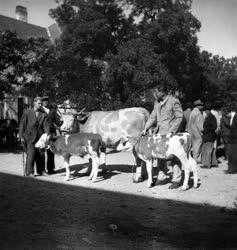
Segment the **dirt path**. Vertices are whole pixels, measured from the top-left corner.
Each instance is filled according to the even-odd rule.
[[[0,237],[0,243],[1,249],[132,249],[155,249],[166,248],[201,247],[206,248],[217,247],[224,248],[237,247],[237,212],[235,204],[237,195],[237,175],[227,175],[222,172],[227,168],[225,161],[221,163],[219,167],[209,170],[200,170],[199,174],[201,181],[200,187],[196,190],[192,188],[185,192],[168,189],[169,184],[164,186],[156,186],[150,189],[146,188],[146,181],[136,184],[132,182],[134,158],[130,153],[122,153],[107,156],[107,163],[113,171],[100,177],[96,183],[91,183],[84,174],[87,166],[85,158],[84,162],[75,156],[71,160],[74,179],[68,183],[63,181],[65,173],[61,159],[57,158],[56,163],[58,173],[52,176],[29,178],[22,178],[22,154],[0,154],[0,202],[1,206],[0,225],[1,230]]]

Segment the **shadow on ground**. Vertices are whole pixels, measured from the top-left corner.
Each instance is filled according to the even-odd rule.
[[[0,217],[0,241],[1,249],[94,249],[98,248],[105,249],[157,249],[171,247],[224,248],[237,247],[237,215],[236,210],[229,210],[204,204],[192,204],[173,200],[155,199],[139,196],[101,190],[96,189],[96,184],[91,184],[91,188],[54,183],[43,181],[36,178],[26,178],[0,173],[0,202],[1,206]]]

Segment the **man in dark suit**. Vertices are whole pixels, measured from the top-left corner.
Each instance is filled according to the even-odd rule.
[[[48,96],[44,96],[43,99],[43,105],[42,107],[44,111],[47,115],[48,123],[49,121],[50,130],[50,134],[57,136],[56,135],[56,126],[61,126],[62,124],[61,118],[59,114],[57,112],[57,107],[50,103],[49,98]],[[47,150],[47,171],[50,175],[55,173],[55,168],[54,155],[52,151],[51,150]]]
[[[25,172],[27,176],[33,176],[34,172],[34,162],[36,162],[36,169],[38,174],[41,175],[44,173],[45,166],[44,163],[44,153],[39,150],[35,148],[35,144],[42,134],[45,133],[50,134],[50,127],[47,119],[47,115],[41,111],[42,101],[42,97],[36,97],[34,100],[34,104],[33,108],[25,110],[20,123],[19,129],[19,133],[22,144],[23,142],[26,146],[26,151],[27,155]]]

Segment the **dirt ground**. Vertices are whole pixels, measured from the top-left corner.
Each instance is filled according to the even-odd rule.
[[[174,190],[168,190],[169,184],[162,186],[156,186],[150,189],[146,188],[146,180],[138,184],[132,183],[134,159],[130,152],[107,155],[107,167],[112,171],[105,174],[100,174],[97,182],[92,183],[85,174],[88,166],[87,159],[82,160],[77,157],[71,157],[72,171],[74,179],[68,182],[64,182],[65,172],[61,158],[56,158],[57,175],[29,178],[22,177],[22,154],[0,153],[0,249],[164,249],[191,248],[202,249],[215,248],[226,249],[237,248],[237,175],[228,175],[223,172],[227,167],[226,161],[221,161],[218,168],[206,169],[199,169],[200,185],[198,189],[191,188],[184,192],[180,189]]]

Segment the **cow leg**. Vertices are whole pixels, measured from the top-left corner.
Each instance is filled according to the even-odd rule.
[[[70,176],[70,172],[69,159],[64,159],[64,165],[66,170],[66,174],[65,181],[67,181],[71,179]]]
[[[136,183],[141,182],[142,180],[142,170],[143,160],[140,159],[137,154],[136,150],[133,147],[133,153],[135,158],[136,164],[136,173],[134,178],[133,176],[133,182]]]
[[[193,173],[194,184],[193,187],[196,188],[198,187],[198,169],[196,161],[192,158],[191,154],[189,154],[189,164],[191,167],[191,169]]]
[[[94,173],[94,168],[93,159],[91,156],[90,161],[91,167],[91,171],[89,176],[88,179],[91,180],[92,180]]]
[[[152,177],[152,160],[148,161],[146,161],[146,166],[148,177],[147,186],[148,188],[152,187],[153,182]]]
[[[184,181],[182,187],[183,190],[187,190],[189,187],[188,183],[190,174],[190,167],[191,167],[189,163],[189,161],[186,155],[186,154],[181,155],[183,156],[177,156],[176,154],[176,157],[178,157],[182,164],[184,169]]]
[[[92,158],[92,165],[93,171],[92,182],[95,182],[97,178],[98,174],[98,172],[100,160],[97,155],[96,153],[95,153]]]

